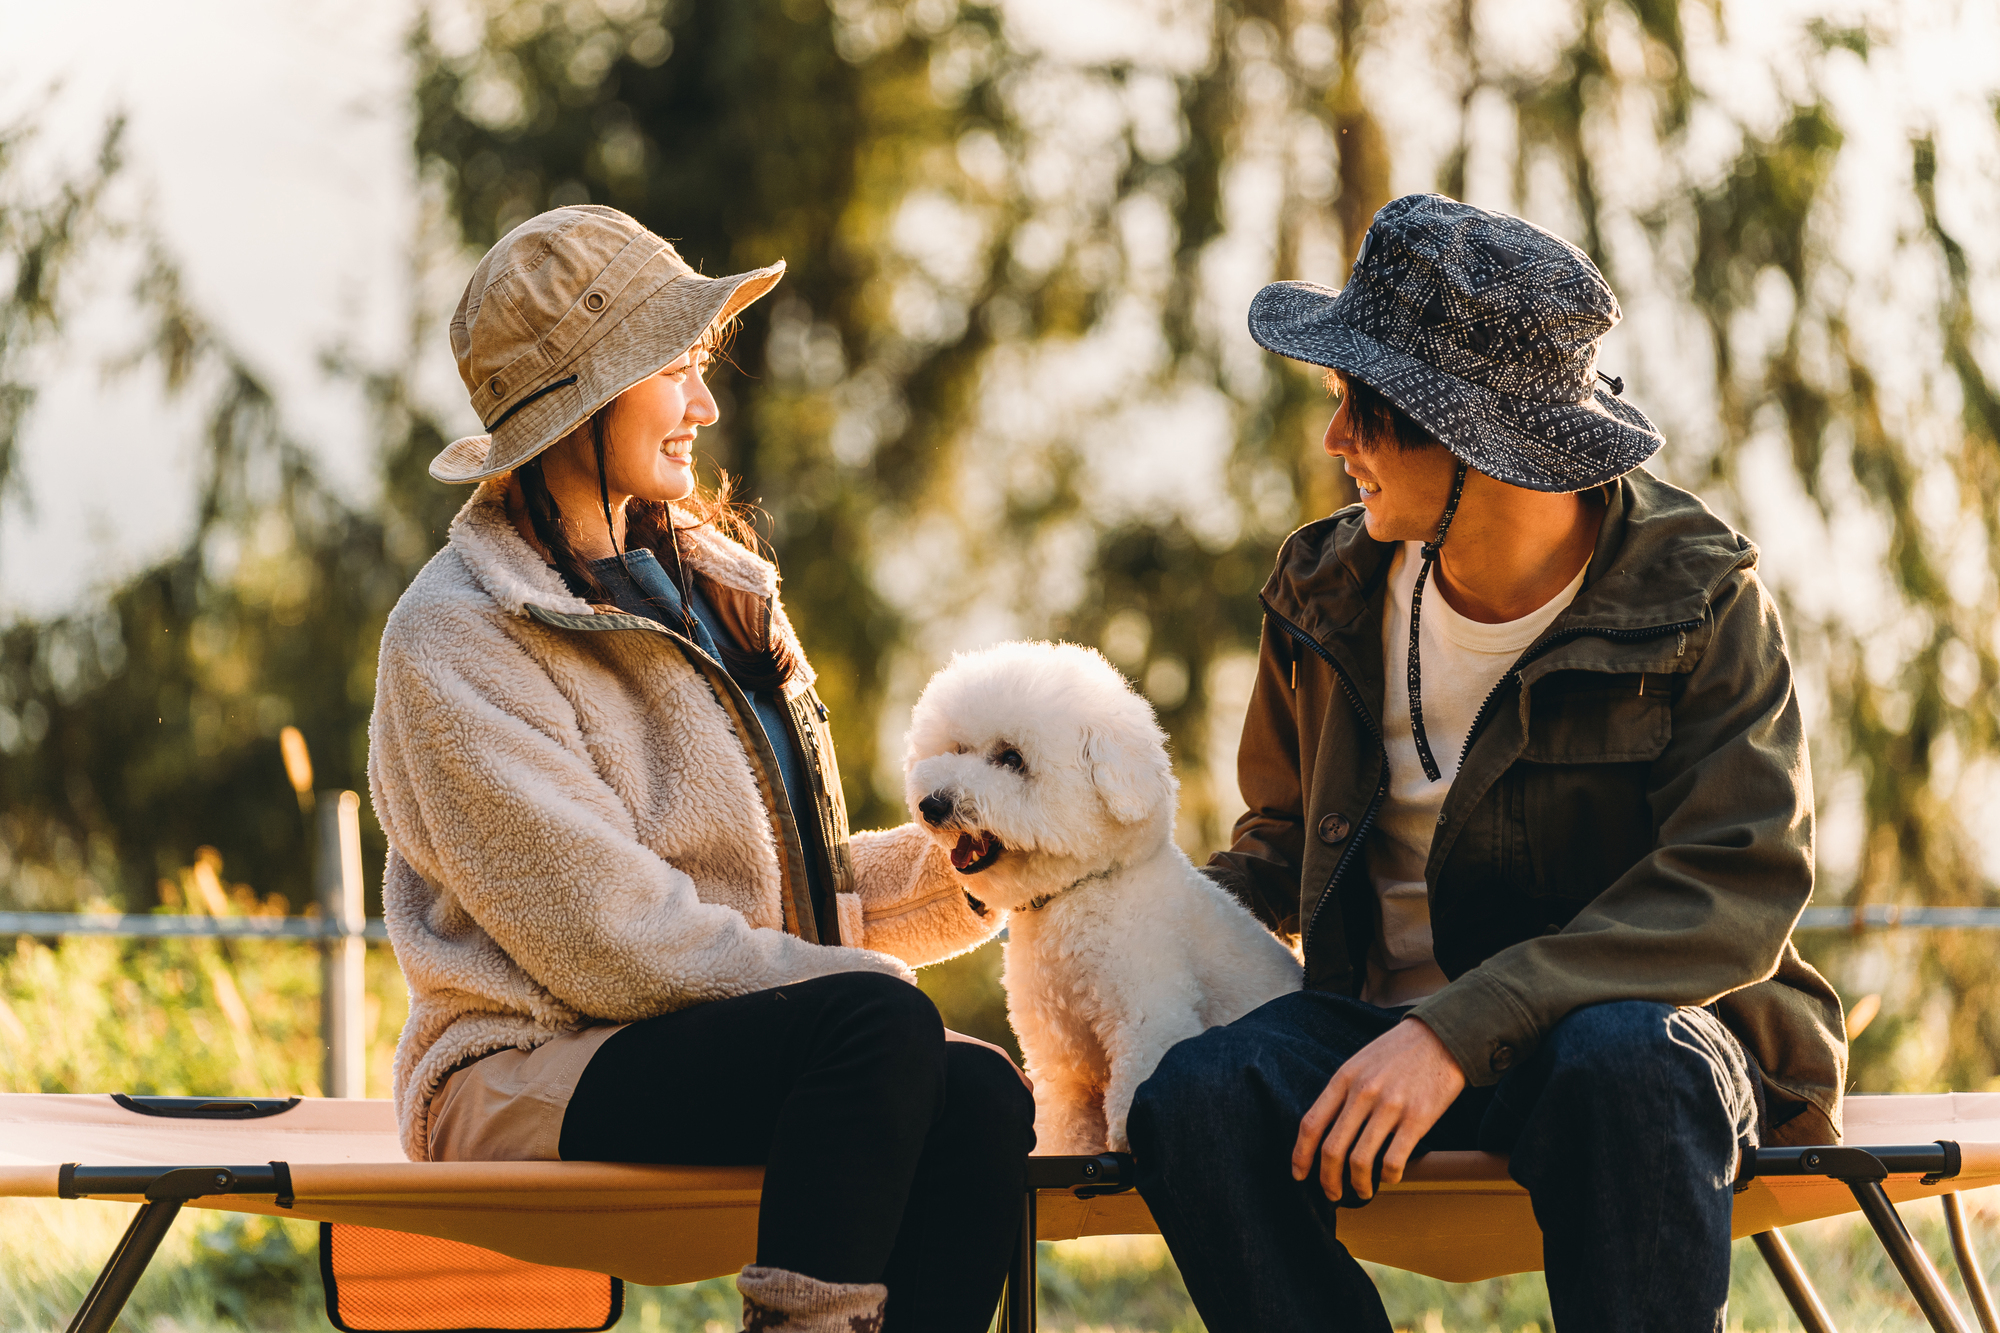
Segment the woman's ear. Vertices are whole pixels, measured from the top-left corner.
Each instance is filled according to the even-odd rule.
[[[1093,784],[1113,819],[1121,823],[1136,823],[1153,813],[1161,804],[1174,802],[1175,786],[1163,746],[1151,735],[1138,744],[1116,733],[1092,728],[1085,733],[1083,753]]]

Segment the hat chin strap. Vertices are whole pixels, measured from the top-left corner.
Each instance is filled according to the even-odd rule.
[[[1457,464],[1453,486],[1439,523],[1435,539],[1422,545],[1421,564],[1412,595],[1407,663],[1410,719],[1416,749],[1427,779],[1433,782],[1440,780],[1441,772],[1428,742],[1421,710],[1421,673],[1419,635],[1422,596],[1431,570],[1438,558],[1461,499],[1469,466],[1461,459]]]

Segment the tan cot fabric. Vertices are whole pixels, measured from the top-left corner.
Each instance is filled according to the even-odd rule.
[[[585,1068],[604,1042],[627,1025],[615,1023],[561,1034],[529,1052],[510,1047],[484,1056],[451,1075],[431,1102],[426,1139],[431,1161],[557,1161],[564,1113]]]
[[[290,1213],[256,1196],[214,1196],[193,1201],[193,1206],[372,1226],[462,1241],[537,1263],[607,1272],[644,1284],[673,1284],[733,1273],[753,1259],[761,1168],[664,1167],[582,1162],[410,1162],[401,1158],[389,1101],[308,1100],[279,1116],[243,1122],[163,1120],[133,1115],[103,1095],[0,1095],[0,1196],[55,1197],[60,1163],[99,1165],[226,1165],[288,1161],[296,1198]],[[1432,1153],[1413,1165],[1408,1179],[1340,1219],[1340,1237],[1358,1257],[1454,1282],[1540,1268],[1542,1244],[1526,1192],[1507,1177],[1505,1159],[1478,1153]],[[1886,1190],[1898,1202],[2000,1185],[2000,1093],[1849,1098],[1846,1144],[1860,1147],[1952,1140],[1962,1145],[1961,1175],[1929,1187],[1912,1175],[1891,1177]],[[1851,1194],[1835,1181],[1796,1177],[1758,1180],[1737,1197],[1733,1233],[1740,1236],[1856,1210]],[[1141,1199],[1132,1192],[1080,1201],[1062,1190],[1041,1193],[1038,1234],[1044,1240],[1157,1231]]]

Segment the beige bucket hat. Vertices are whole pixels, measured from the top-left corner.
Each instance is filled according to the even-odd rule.
[[[453,353],[473,406],[488,432],[455,440],[433,459],[428,472],[443,483],[469,483],[510,471],[536,456],[620,393],[677,360],[716,323],[729,318],[771,289],[784,273],[784,263],[716,279],[696,273],[668,242],[613,208],[584,204],[544,212],[515,228],[489,250],[470,278],[449,329]]]

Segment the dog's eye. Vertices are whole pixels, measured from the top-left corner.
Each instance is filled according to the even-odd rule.
[[[1018,750],[1009,747],[996,755],[993,761],[1000,766],[1018,772],[1024,769],[1024,761]]]

